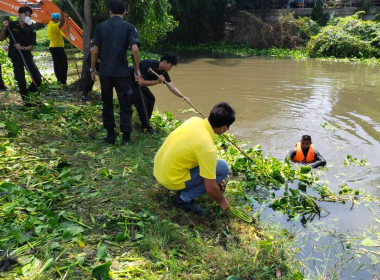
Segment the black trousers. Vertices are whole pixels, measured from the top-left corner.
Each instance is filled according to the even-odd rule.
[[[87,99],[88,94],[92,89],[95,82],[93,81],[91,77],[91,73],[90,71],[86,71],[86,76],[84,84],[82,96],[85,96]]]
[[[67,58],[66,54],[63,47],[53,47],[55,48],[50,47],[49,49],[52,56],[54,68],[54,72],[57,79],[57,80],[63,84],[66,84],[67,80],[68,65]]]
[[[33,82],[29,85],[28,90],[26,87],[26,83],[24,65],[22,58],[18,55],[14,57],[11,58],[14,70],[14,75],[17,82],[18,83],[19,91],[23,100],[27,97],[28,92],[36,92],[38,87],[41,83],[42,82],[41,75],[38,69],[33,60],[33,55],[29,54],[24,55],[24,56],[26,64],[29,69],[34,80],[36,84],[36,86]]]
[[[2,77],[1,62],[0,64],[0,90],[4,90],[5,89],[5,85],[3,80]]]
[[[133,88],[132,103],[135,107],[139,116],[139,118],[142,124],[142,128],[146,128],[150,127],[149,119],[151,118],[154,107],[155,101],[155,97],[151,91],[148,87],[141,87],[144,102],[143,104],[142,99],[140,95],[138,87],[135,84]],[[147,112],[147,117],[144,108],[144,104]]]
[[[113,88],[117,89],[116,90],[119,102],[120,108],[120,129],[123,134],[130,134],[132,131],[132,115],[131,100],[132,90],[130,84],[130,77],[108,77],[100,75],[101,90],[102,94],[103,108],[102,112],[103,122],[103,127],[108,130],[112,130],[116,127],[115,122],[113,104]]]

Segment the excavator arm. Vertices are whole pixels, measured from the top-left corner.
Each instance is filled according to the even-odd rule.
[[[18,9],[21,7],[26,5],[30,7],[33,11],[31,18],[36,22],[44,24],[48,24],[50,22],[52,13],[59,13],[62,11],[53,2],[46,0],[30,0],[26,1],[20,0],[0,0],[0,11],[10,14],[14,15],[18,15]],[[68,14],[64,13],[65,21],[64,25],[61,29],[64,34],[65,38],[72,44],[76,47],[83,52],[83,32],[79,26],[70,18]]]

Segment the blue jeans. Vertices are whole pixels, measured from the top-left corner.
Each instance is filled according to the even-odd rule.
[[[199,197],[200,196],[206,193],[204,182],[204,178],[200,176],[200,170],[198,166],[190,170],[191,179],[185,182],[185,189],[180,191],[180,197],[183,201],[188,202]],[[216,181],[218,185],[229,173],[229,168],[228,163],[224,160],[218,160],[216,170]]]

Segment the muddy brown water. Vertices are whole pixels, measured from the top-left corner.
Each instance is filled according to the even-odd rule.
[[[230,130],[239,140],[244,141],[243,147],[261,145],[264,153],[282,160],[303,134],[311,135],[315,148],[320,151],[327,161],[327,170],[319,172],[320,178],[327,181],[330,188],[337,192],[341,184],[347,184],[350,188],[367,190],[376,200],[380,198],[380,66],[320,61],[312,59],[302,60],[263,58],[194,58],[183,60],[169,73],[174,84],[185,96],[189,97],[194,105],[207,115],[214,104],[221,101],[229,102],[236,110],[236,122],[232,125]],[[373,226],[378,229],[379,199],[369,207],[346,204],[321,203],[322,207],[331,214],[323,218],[312,220],[315,227],[328,228],[335,232],[348,233],[358,236]],[[169,92],[165,85],[157,85],[151,88],[156,97],[156,107],[160,112],[169,111],[182,120],[191,117],[194,113],[182,113],[189,108],[187,104]],[[340,279],[372,279],[376,273],[380,273],[380,265],[364,270],[353,272],[357,266],[344,269]],[[291,230],[300,230],[302,224],[298,221],[287,221],[286,217],[268,210],[263,213],[263,217]],[[313,252],[314,240],[324,243],[335,243],[329,238],[320,238],[318,234],[310,233],[299,259],[304,258]],[[368,167],[356,166],[344,166],[343,163],[348,154],[359,160],[364,159],[368,162]],[[337,252],[330,257],[332,261],[328,264],[321,262],[316,264],[319,268],[331,265],[337,260]],[[317,250],[312,257],[326,258],[326,253]],[[368,264],[370,260],[361,258],[358,263]],[[310,269],[315,274],[314,264],[310,263]],[[340,249],[331,245],[334,250]]]
[[[327,161],[328,170],[320,172],[320,178],[326,180],[334,191],[339,191],[339,185],[346,184],[353,189],[365,189],[375,198],[379,199],[380,195],[380,67],[345,63],[327,62],[310,59],[302,61],[288,59],[238,58],[223,59],[201,58],[183,61],[170,72],[171,80],[183,94],[189,97],[194,105],[207,115],[213,105],[220,101],[229,102],[237,112],[236,122],[231,126],[231,131],[239,140],[247,142],[244,147],[261,144],[264,153],[282,160],[303,134],[311,135],[315,148],[320,151]],[[379,200],[369,209],[363,206],[357,206],[326,203],[320,203],[330,213],[327,217],[314,219],[313,223],[323,228],[330,228],[334,231],[359,235],[364,232],[371,226],[378,226]],[[194,114],[180,112],[189,107],[168,91],[164,85],[158,85],[152,88],[157,100],[156,107],[161,112],[168,110],[181,119],[185,119]],[[354,268],[344,269],[340,279],[374,279],[373,275],[380,272],[379,265],[366,271],[353,272]],[[287,221],[281,214],[268,212],[266,218],[281,224],[289,229],[301,227],[300,223]],[[343,162],[347,155],[367,161],[369,167],[355,166],[344,166]],[[305,245],[304,256],[313,251],[313,240],[319,236],[310,233],[310,241]],[[317,252],[312,256],[323,258],[325,253]],[[325,238],[323,242],[336,242]],[[362,258],[359,263],[369,263]],[[332,260],[336,261],[335,256],[330,256]]]

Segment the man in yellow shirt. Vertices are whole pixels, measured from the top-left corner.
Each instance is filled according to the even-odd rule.
[[[229,167],[226,161],[217,159],[217,151],[214,143],[216,134],[221,134],[227,131],[232,123],[235,121],[235,111],[230,105],[224,102],[220,102],[213,107],[207,120],[196,117],[189,119],[171,133],[160,148],[155,157],[154,164],[154,175],[158,182],[169,189],[179,191],[179,194],[175,202],[177,206],[199,215],[204,215],[204,210],[196,203],[193,200],[206,193],[215,201],[217,202],[223,211],[227,210],[230,205],[222,193],[225,189],[224,184],[224,180],[229,172]]]
[[[64,46],[63,33],[61,30],[64,24],[64,17],[62,9],[61,14],[57,13],[54,13],[51,15],[52,19],[48,25],[47,31],[50,42],[49,49],[52,55],[54,67],[54,72],[56,76],[57,80],[63,84],[66,84],[67,80],[67,76],[68,66],[67,57],[64,50]]]

